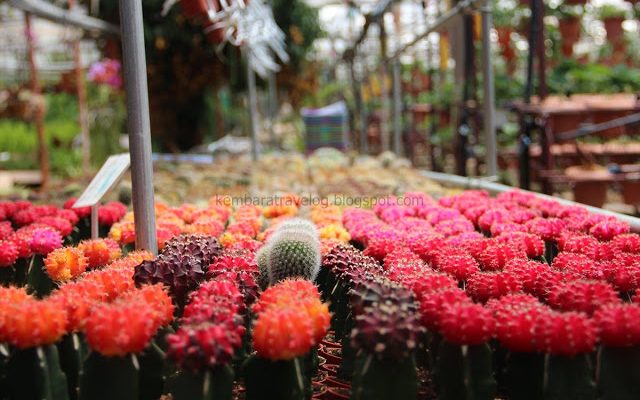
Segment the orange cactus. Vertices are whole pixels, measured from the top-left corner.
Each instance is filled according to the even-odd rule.
[[[81,242],[78,247],[88,259],[88,268],[96,268],[104,266],[121,257],[122,253],[120,248],[114,240],[110,239],[96,239],[94,240],[86,240]]]
[[[48,255],[44,262],[47,273],[54,281],[62,282],[67,281],[76,277],[83,273],[86,269],[88,265],[88,261],[84,254],[80,249],[72,247],[66,247],[54,250]]]
[[[161,284],[156,284],[154,285],[145,285],[139,289],[133,290],[125,294],[122,298],[125,301],[136,301],[141,300],[150,305],[152,309],[156,323],[161,326],[169,324],[173,319],[174,306],[173,305],[170,297]]]
[[[130,353],[139,353],[145,348],[158,328],[158,319],[154,317],[154,312],[152,307],[144,301],[125,301],[127,302],[106,303],[95,306],[86,321],[84,332],[87,340],[92,349],[105,356],[123,356]]]
[[[261,313],[258,318],[253,329],[253,347],[261,357],[273,360],[288,360],[308,353],[314,343],[313,327],[306,311],[301,307],[295,307],[291,308],[271,308]]]
[[[345,243],[349,242],[351,238],[349,232],[343,227],[339,225],[335,224],[328,224],[319,230],[320,239],[335,239],[341,242]]]
[[[66,332],[67,313],[63,308],[59,307],[57,302],[46,300],[41,300],[29,299],[22,302],[5,306],[7,313],[5,318],[4,325],[0,327],[0,337],[4,337],[10,344],[20,349],[24,349],[51,344],[59,340]]]

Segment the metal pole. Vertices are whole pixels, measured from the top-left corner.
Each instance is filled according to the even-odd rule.
[[[91,239],[98,239],[99,237],[99,212],[98,210],[99,206],[99,202],[91,207],[90,221],[91,223],[90,230],[91,228]]]
[[[259,152],[258,131],[259,130],[258,123],[257,106],[256,83],[255,73],[251,68],[248,57],[246,58],[247,64],[247,81],[250,124],[251,142],[251,152],[253,161],[257,161]]]
[[[484,113],[483,117],[486,149],[486,171],[487,175],[492,177],[497,175],[497,148],[495,118],[495,96],[494,77],[491,59],[491,40],[490,36],[492,27],[492,16],[491,3],[486,1],[481,10],[482,14],[482,67],[484,91],[483,95],[484,105],[483,103]]]
[[[76,81],[76,92],[78,104],[78,115],[81,137],[82,161],[83,171],[88,174],[90,171],[91,150],[90,149],[90,136],[88,119],[87,100],[86,88],[83,73],[81,54],[81,44],[80,39],[74,39],[72,43],[73,55],[75,68],[74,69]],[[69,6],[72,11],[76,8],[76,0],[69,0]]]
[[[270,119],[269,130],[271,145],[274,149],[276,146],[276,139],[275,135],[274,126],[278,111],[277,96],[277,87],[276,76],[274,72],[271,72],[268,77],[268,83],[269,105],[269,115]]]
[[[142,2],[138,0],[119,0],[122,36],[123,66],[126,93],[127,119],[131,160],[132,189],[136,236],[136,248],[147,250],[155,254],[157,253],[152,160],[151,139],[144,39],[143,25]]]
[[[35,110],[34,121],[36,129],[37,137],[38,160],[40,165],[41,177],[41,184],[40,189],[44,190],[48,187],[50,170],[49,169],[49,155],[46,141],[44,121],[45,115],[44,104],[39,102],[35,106]],[[42,96],[41,86],[36,61],[34,38],[34,34],[31,17],[30,13],[25,13],[25,26],[27,34],[27,53],[31,80],[30,84],[32,93],[37,96]]]
[[[393,63],[393,88],[394,110],[394,132],[393,149],[397,156],[401,156],[403,152],[402,145],[402,110],[403,106],[402,102],[401,85],[401,68],[399,60],[397,58]]]

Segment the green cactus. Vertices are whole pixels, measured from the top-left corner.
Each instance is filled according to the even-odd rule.
[[[84,357],[87,352],[86,344],[83,340],[81,335],[77,333],[72,333],[64,336],[57,344],[57,348],[59,353],[60,365],[66,376],[68,386],[69,396],[71,400],[76,400],[78,397],[79,375],[80,376]]]
[[[414,357],[412,356],[398,360],[387,358],[381,358],[361,351],[356,358],[355,367],[353,375],[351,400],[384,400],[388,399],[409,400],[416,399],[418,394],[416,366]]]
[[[443,340],[440,344],[435,373],[436,383],[436,389],[438,393],[438,398],[442,400],[462,400],[466,399],[481,400],[493,400],[496,395],[496,383],[493,375],[491,350],[488,344],[462,346],[449,343]]]
[[[274,399],[283,400],[305,400],[307,397],[308,389],[311,385],[310,377],[305,374],[305,362],[299,358],[288,360],[273,361],[262,358],[255,354],[248,358],[244,366],[246,387],[246,400],[270,400]]]
[[[637,365],[640,365],[640,348],[636,347],[614,347],[602,346],[600,353],[600,358],[598,376],[598,387],[602,400],[631,400],[640,398],[640,370]]]
[[[302,277],[310,280],[314,280],[319,270],[320,262],[320,258],[319,245],[315,243],[310,243],[306,240],[289,238],[288,235],[280,237],[271,244],[268,254],[269,281],[271,285],[291,277]]]
[[[43,298],[52,292],[56,285],[45,270],[44,259],[42,255],[37,254],[33,256],[28,273],[27,280],[27,286],[28,292],[39,298]]]
[[[225,365],[214,369],[201,372],[194,372],[180,371],[169,377],[165,385],[165,393],[170,394],[173,400],[231,400],[233,389],[234,372],[230,365]]]
[[[80,389],[79,400],[138,400],[139,396],[139,364],[135,355],[107,357],[93,351],[84,362],[83,367],[83,372],[80,381]]]
[[[58,351],[55,345],[50,345],[21,350],[15,350],[11,355],[8,361],[7,368],[8,400],[69,400],[66,377],[60,366]]]
[[[258,266],[259,272],[257,279],[257,283],[260,288],[264,291],[269,285],[269,279],[268,258],[270,246],[268,244],[261,247],[256,254],[256,262]]]
[[[579,354],[573,357],[565,356],[560,356],[547,354],[545,359],[544,392],[544,400],[595,400],[597,396],[595,384],[593,380],[593,369],[591,360],[588,354]]]
[[[535,400],[543,398],[544,358],[544,354],[539,353],[521,352],[510,352],[506,357],[505,378],[506,388],[510,399],[515,400]]]

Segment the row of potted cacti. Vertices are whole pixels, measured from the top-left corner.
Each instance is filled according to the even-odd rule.
[[[332,296],[337,324],[344,322],[348,329],[336,329],[346,340],[349,335],[358,336],[348,315],[357,314],[358,306],[349,308],[346,293],[363,291],[355,288],[354,278],[382,276],[412,290],[419,303],[419,317],[427,335],[421,335],[419,356],[435,375],[435,386],[440,398],[493,398],[496,392],[519,398],[635,398],[638,390],[633,372],[626,368],[634,360],[639,338],[632,318],[640,309],[635,303],[628,303],[640,285],[640,236],[628,233],[630,226],[614,219],[593,215],[579,207],[567,207],[551,200],[542,200],[521,192],[510,192],[491,200],[486,193],[469,191],[460,195],[442,198],[438,203],[423,195],[407,195],[414,200],[412,206],[390,203],[367,210],[345,210],[344,221],[352,236],[365,250],[361,253],[353,248],[338,246],[325,258],[321,275]],[[377,329],[399,338],[403,337],[400,331]],[[380,341],[386,349],[392,343],[388,338]],[[416,342],[407,338],[407,350]],[[343,358],[343,366],[350,360]]]
[[[640,236],[628,233],[629,226],[614,219],[592,215],[580,207],[568,207],[516,191],[491,198],[484,192],[469,191],[437,201],[422,193],[406,193],[403,199],[378,203],[370,210],[318,206],[311,209],[311,222],[295,218],[298,207],[231,206],[213,201],[205,208],[186,205],[173,209],[158,205],[159,222],[182,234],[206,213],[218,237],[190,232],[166,241],[158,257],[134,251],[123,257],[110,238],[83,242],[74,247],[52,248],[43,259],[43,271],[56,280],[51,294],[32,298],[22,289],[11,288],[0,291],[0,303],[17,305],[0,309],[0,369],[5,383],[18,371],[31,370],[30,380],[39,384],[26,389],[16,379],[7,398],[92,398],[155,399],[164,393],[179,399],[231,398],[233,389],[242,381],[249,399],[274,398],[299,399],[312,397],[311,379],[317,369],[317,347],[330,325],[342,347],[339,376],[350,381],[352,399],[416,398],[426,386],[418,375],[428,371],[439,398],[494,398],[496,393],[513,398],[635,398],[637,380],[629,366],[636,362],[640,331],[636,321],[640,307],[633,302],[640,284]],[[24,312],[14,312],[24,302]]]

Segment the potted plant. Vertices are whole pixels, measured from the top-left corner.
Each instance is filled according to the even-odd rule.
[[[562,54],[566,57],[572,57],[573,53],[573,45],[580,39],[581,25],[582,7],[577,5],[572,6],[563,4],[557,8],[558,26],[560,32],[562,44]]]
[[[605,4],[599,8],[598,15],[603,22],[607,33],[607,38],[610,43],[618,43],[622,41],[623,35],[622,23],[626,18],[626,10],[612,4]]]

